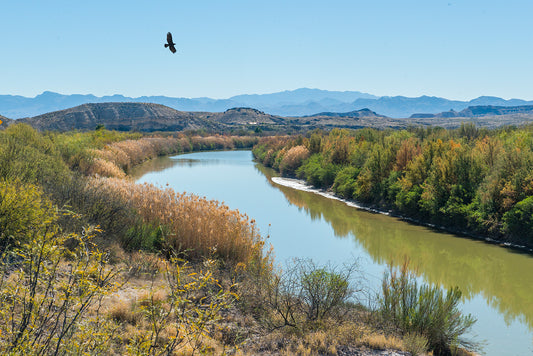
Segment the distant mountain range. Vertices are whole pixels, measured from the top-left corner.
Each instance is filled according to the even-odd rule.
[[[86,95],[75,94],[71,95],[65,95],[47,91],[33,98],[9,95],[0,95],[0,115],[14,119],[32,117],[89,103],[122,102],[131,102],[161,104],[179,111],[222,112],[235,107],[246,107],[253,108],[272,115],[302,117],[324,112],[343,113],[355,111],[367,108],[382,115],[397,118],[407,118],[417,114],[434,114],[450,111],[461,111],[470,106],[510,106],[533,105],[533,101],[528,101],[517,99],[506,100],[501,98],[484,96],[468,101],[460,101],[428,96],[413,98],[401,96],[391,96],[380,97],[356,91],[329,91],[325,90],[301,88],[296,90],[267,94],[240,95],[225,99],[199,98],[175,98],[163,96],[146,96],[134,98],[118,95],[98,97],[90,94]]]
[[[479,106],[471,106],[458,112],[454,110],[443,112],[436,114],[415,114],[411,115],[411,118],[469,118],[489,116],[494,116],[513,115],[522,114],[531,115],[533,112],[533,105],[513,106],[503,106],[481,105]]]

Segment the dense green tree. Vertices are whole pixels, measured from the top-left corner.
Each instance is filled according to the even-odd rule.
[[[533,237],[519,232],[527,228],[527,198],[533,196],[533,126],[526,126],[522,128],[508,127],[492,130],[482,129],[468,123],[455,130],[446,130],[442,128],[413,128],[401,131],[380,131],[366,128],[359,130],[334,129],[327,133],[315,131],[307,139],[297,138],[272,139],[261,143],[254,148],[254,153],[260,162],[278,169],[287,152],[298,144],[305,144],[310,153],[309,158],[296,161],[291,160],[290,170],[314,186],[332,190],[341,197],[369,203],[426,221],[499,237],[506,236],[514,239],[527,237],[529,244],[533,245]]]

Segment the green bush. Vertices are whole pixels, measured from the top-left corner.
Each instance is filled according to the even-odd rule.
[[[336,176],[334,182],[332,189],[338,195],[346,199],[351,199],[356,188],[357,184],[356,180],[360,170],[353,166],[347,166],[340,170]]]
[[[322,320],[329,316],[334,316],[340,307],[345,303],[351,292],[349,286],[348,274],[344,273],[340,273],[330,268],[324,267],[316,267],[313,263],[301,264],[300,271],[301,297],[305,306],[305,311],[308,320]]]
[[[297,176],[304,179],[315,187],[324,188],[330,187],[334,182],[339,166],[335,165],[332,163],[326,163],[322,156],[318,154],[314,154],[305,162],[300,166],[296,172]]]
[[[0,251],[5,250],[9,246],[19,246],[29,242],[35,232],[44,230],[44,227],[58,219],[58,215],[56,210],[48,199],[44,196],[42,191],[39,187],[32,184],[22,184],[20,180],[10,181],[0,179]]]
[[[164,237],[169,229],[169,228],[162,225],[157,225],[147,224],[140,222],[138,222],[128,229],[125,234],[125,239],[122,244],[123,247],[128,250],[142,250],[152,252],[160,251],[163,245]]]
[[[21,182],[41,185],[46,192],[53,190],[55,185],[61,185],[70,174],[69,170],[55,146],[52,140],[48,137],[40,134],[28,125],[22,124],[16,124],[9,127],[5,131],[0,133],[0,178],[12,180],[19,178]]]
[[[426,338],[430,349],[437,355],[449,355],[452,347],[461,346],[467,348],[474,348],[476,344],[461,337],[470,330],[476,319],[470,315],[463,315],[458,307],[462,294],[458,287],[451,288],[445,293],[437,286],[418,285],[415,274],[408,270],[408,264],[404,263],[398,274],[391,266],[383,281],[382,286],[382,295],[380,299],[380,312],[384,320],[389,323],[402,334],[416,333]]]
[[[513,236],[529,239],[528,240],[533,242],[533,195],[517,203],[512,209],[503,215],[504,230]]]

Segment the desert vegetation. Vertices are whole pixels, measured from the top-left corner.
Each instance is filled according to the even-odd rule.
[[[283,174],[299,177],[316,187],[331,190],[338,196],[394,212],[424,222],[475,235],[490,236],[504,242],[533,246],[533,223],[531,219],[533,188],[533,126],[486,129],[478,128],[471,124],[463,124],[460,128],[452,130],[437,128],[412,128],[400,131],[364,129],[352,131],[334,128],[331,132],[316,131],[306,136],[264,138],[252,149],[257,160],[267,166],[275,168]],[[301,153],[298,160],[293,156],[296,148],[302,153],[305,147],[310,156]]]
[[[434,323],[446,323],[452,313],[461,327],[433,326],[431,330],[395,323],[392,304],[385,296],[383,306],[372,308],[359,302],[359,293],[363,287],[355,277],[356,266],[319,266],[308,260],[298,261],[283,270],[277,267],[253,219],[220,203],[188,194],[179,194],[168,188],[134,184],[127,175],[133,166],[156,156],[195,150],[245,148],[257,143],[257,138],[222,136],[207,137],[182,135],[161,137],[108,131],[102,128],[91,132],[40,133],[25,125],[16,124],[0,132],[0,353],[13,355],[108,354],[157,355],[228,354],[335,354],[351,348],[387,348],[444,354],[455,351],[457,337],[472,324],[470,317],[462,317],[455,307],[459,294],[454,292],[451,304]],[[295,174],[329,144],[313,135],[312,139],[283,137],[271,141],[272,152],[264,154],[290,174]],[[416,295],[445,303],[449,301],[430,289],[418,291]],[[350,146],[340,144],[333,165],[339,165]],[[277,154],[285,147],[286,155]],[[257,149],[265,150],[265,142]]]

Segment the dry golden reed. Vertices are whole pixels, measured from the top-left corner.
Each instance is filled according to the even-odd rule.
[[[197,136],[187,137],[181,135],[177,137],[146,137],[139,139],[130,139],[111,143],[100,149],[88,149],[89,156],[93,158],[83,170],[84,173],[92,176],[97,175],[107,177],[124,177],[131,167],[158,156],[201,150],[232,149],[250,147],[258,140],[253,137],[244,137],[216,135],[207,137]]]
[[[144,223],[155,225],[161,224],[169,228],[170,232],[165,238],[165,247],[178,252],[186,252],[189,257],[197,257],[213,255],[229,261],[242,262],[246,263],[261,254],[263,242],[254,221],[237,210],[231,210],[224,204],[214,200],[208,200],[191,194],[177,193],[171,188],[162,189],[150,184],[136,184],[127,180],[112,178],[92,178],[89,182],[90,187],[119,194],[125,201],[129,201],[142,217]]]
[[[308,158],[310,154],[309,150],[303,145],[299,145],[291,148],[287,151],[281,160],[279,167],[281,172],[285,174],[289,174],[294,173],[295,169],[302,165],[302,162]]]

